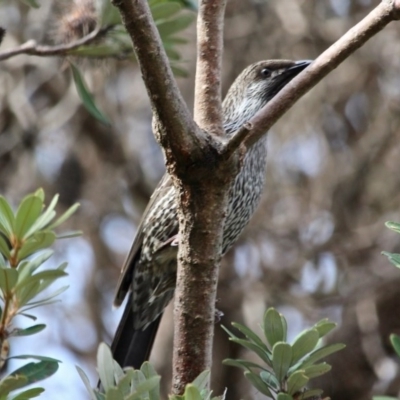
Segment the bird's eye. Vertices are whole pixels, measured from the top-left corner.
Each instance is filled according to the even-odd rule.
[[[268,77],[271,76],[272,72],[271,70],[267,68],[263,68],[261,71],[261,75],[264,77]]]

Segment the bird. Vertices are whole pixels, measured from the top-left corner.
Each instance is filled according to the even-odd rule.
[[[177,205],[175,198],[175,189],[170,176],[166,172],[150,199],[137,230],[133,243],[123,266],[116,290],[114,305],[119,307],[128,295],[127,303],[111,346],[114,359],[123,367],[140,368],[143,362],[148,360],[163,311],[173,297],[176,284],[177,252],[179,247]],[[292,61],[288,60],[266,60],[254,63],[244,69],[231,86],[222,104],[223,116],[223,128],[228,138],[249,120],[289,82],[310,64],[311,60]],[[247,150],[240,169],[229,190],[228,207],[223,232],[222,254],[226,253],[235,242],[249,221],[259,203],[263,191],[267,156],[266,134]]]

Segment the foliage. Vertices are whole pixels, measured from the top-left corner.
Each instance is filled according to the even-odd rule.
[[[103,343],[98,348],[97,358],[98,370],[101,384],[101,388],[93,389],[86,374],[78,367],[78,371],[88,390],[92,400],[156,400],[160,399],[160,377],[149,362],[145,362],[139,371],[129,367],[122,369],[118,363],[112,358],[112,354],[108,346]],[[185,393],[181,396],[170,396],[170,400],[223,400],[224,396],[216,397],[212,397],[212,392],[207,388],[209,379],[209,371],[205,371],[196,378],[194,382],[186,386]]]
[[[112,58],[134,58],[134,54],[131,40],[122,23],[118,10],[112,5],[110,0],[94,0],[97,24],[95,30],[99,32],[98,39],[89,44],[66,50],[65,54],[81,58],[101,59]],[[186,70],[180,66],[181,56],[176,46],[187,43],[186,39],[175,36],[180,32],[188,27],[194,20],[194,12],[184,12],[184,9],[194,11],[198,8],[193,0],[186,1],[182,0],[150,0],[149,4],[155,24],[159,32],[173,71],[177,76],[187,76]],[[109,119],[99,110],[79,68],[72,62],[70,62],[72,76],[80,98],[87,111],[100,122],[106,125],[110,125]],[[41,7],[35,0],[21,0],[26,4],[35,8]]]
[[[308,399],[321,394],[323,390],[315,389],[308,390],[307,385],[311,379],[327,373],[332,368],[328,363],[319,361],[327,356],[344,348],[344,344],[333,344],[321,347],[321,339],[337,325],[326,319],[321,320],[312,327],[301,332],[290,345],[287,341],[287,323],[285,318],[273,308],[269,308],[265,313],[262,327],[266,341],[247,327],[237,323],[231,324],[246,337],[241,338],[224,328],[230,336],[230,340],[252,351],[262,360],[264,364],[260,364],[241,359],[236,360],[232,359],[225,360],[223,364],[245,369],[244,375],[257,390],[271,398],[281,400]]]
[[[398,268],[400,268],[400,254],[395,253],[391,253],[383,251],[382,254],[388,257],[389,261]],[[397,355],[400,357],[400,336],[395,334],[390,334],[390,340],[392,345]],[[399,223],[388,221],[385,225],[390,229],[400,234],[400,225]],[[385,396],[374,396],[372,400],[396,400],[396,398]]]
[[[388,257],[389,261],[398,268],[400,268],[400,254],[395,253],[391,253],[384,251],[383,250],[382,254]],[[398,233],[400,233],[400,225],[399,223],[388,221],[385,225],[390,229]]]
[[[399,356],[400,358],[400,336],[395,334],[391,334],[390,336],[390,340],[393,347],[398,357]],[[375,396],[374,395],[373,400],[397,400],[396,398],[387,396]]]
[[[36,317],[26,312],[37,307],[54,303],[55,297],[67,289],[66,285],[38,300],[35,298],[57,280],[67,275],[65,271],[67,264],[63,263],[54,269],[37,270],[52,256],[53,252],[47,248],[53,244],[56,239],[70,237],[80,234],[80,232],[72,232],[60,234],[55,234],[54,229],[64,222],[77,210],[78,204],[71,207],[63,214],[56,219],[55,207],[58,200],[58,194],[53,198],[46,209],[44,205],[45,196],[43,190],[39,190],[27,196],[22,200],[15,212],[3,196],[0,196],[0,345],[1,354],[0,369],[8,359],[33,359],[38,362],[30,362],[0,380],[0,400],[8,399],[7,395],[12,391],[19,389],[52,375],[57,371],[59,361],[51,358],[32,355],[23,355],[8,357],[10,337],[32,335],[42,331],[47,325],[41,324],[36,324],[26,328],[12,327],[13,320],[16,315],[21,315],[36,321]],[[32,388],[16,395],[12,400],[21,400],[36,397],[45,389],[39,388]]]
[[[129,57],[134,57],[131,40],[122,23],[118,10],[111,4],[110,0],[97,0],[97,16],[98,24],[97,29],[106,32],[105,36],[101,40],[89,45],[84,46],[68,51],[71,55],[90,58]],[[177,76],[187,76],[186,71],[179,66],[181,59],[180,53],[176,50],[176,46],[187,42],[185,39],[174,36],[189,26],[193,22],[194,17],[193,13],[181,13],[183,7],[194,9],[193,4],[186,4],[176,0],[151,0],[149,3],[154,20],[161,36],[166,53],[170,60],[171,67]],[[109,119],[98,109],[92,96],[89,91],[82,75],[76,65],[71,62],[71,68],[74,81],[79,95],[84,105],[91,115],[106,125],[110,124]]]

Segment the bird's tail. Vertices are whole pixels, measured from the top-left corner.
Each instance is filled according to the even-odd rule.
[[[149,359],[152,348],[158,328],[162,315],[161,315],[155,320],[145,329],[134,329],[134,314],[131,306],[132,302],[131,295],[128,302],[113,340],[111,348],[114,359],[119,363],[121,367],[125,367],[130,366],[139,369],[143,363]]]

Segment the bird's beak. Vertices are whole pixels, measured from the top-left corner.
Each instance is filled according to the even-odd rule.
[[[277,88],[279,90],[284,86],[302,71],[306,68],[311,64],[313,60],[301,60],[294,63],[290,66],[284,69],[280,74],[276,76]]]
[[[286,76],[286,72],[287,73],[292,76],[296,75],[302,71],[310,65],[313,61],[314,60],[301,60],[297,61],[290,67],[285,70],[284,73]]]

